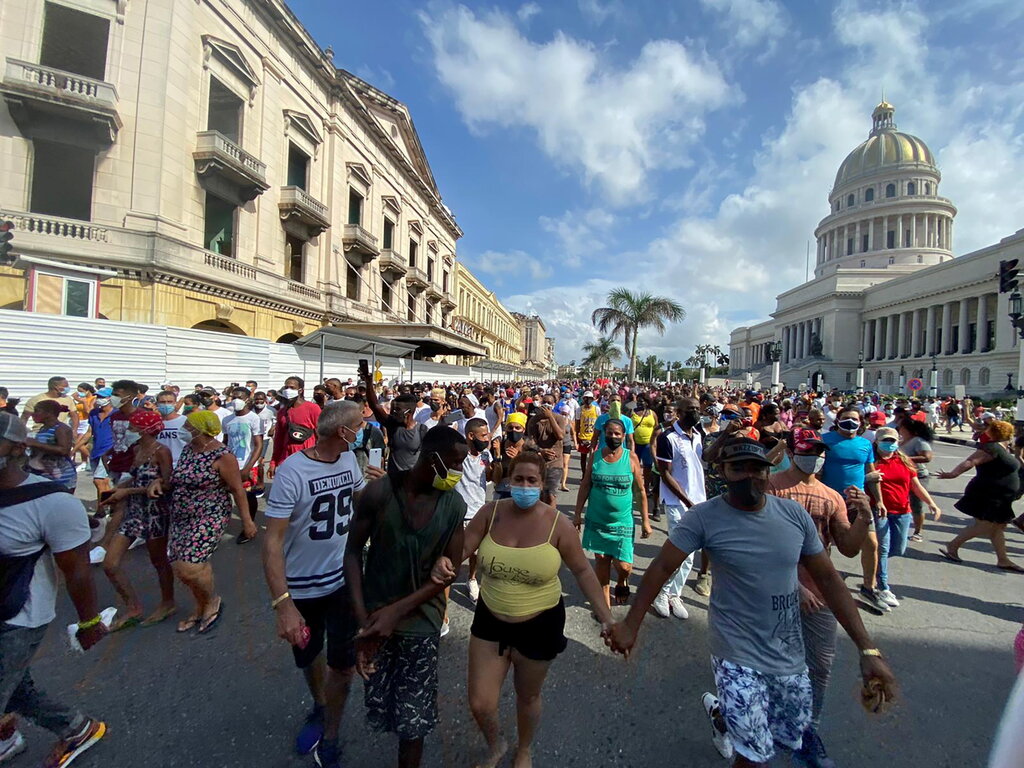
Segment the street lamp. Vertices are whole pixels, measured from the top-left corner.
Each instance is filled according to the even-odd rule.
[[[934,350],[931,356],[932,362],[930,384],[930,395],[934,398],[938,396],[938,389],[937,358],[936,354]]]
[[[772,364],[772,379],[771,384],[773,392],[777,393],[782,390],[782,386],[780,374],[780,363],[782,352],[782,343],[777,340],[769,344],[768,349],[768,357]]]
[[[900,389],[900,394],[905,395],[906,373],[905,368],[902,364],[899,373],[900,379],[899,383]]]
[[[860,350],[858,357],[856,375],[856,387],[858,395],[862,395],[864,390],[864,368],[863,364],[864,360],[864,355],[863,350]]]
[[[1008,313],[1012,325],[1017,331],[1020,339],[1024,341],[1024,302],[1019,291],[1014,289],[1008,300]],[[1018,385],[1015,420],[1018,425],[1024,422],[1024,344],[1020,344],[1021,352],[1019,357],[1017,381]]]

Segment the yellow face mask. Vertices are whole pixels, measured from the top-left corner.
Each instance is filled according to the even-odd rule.
[[[445,467],[445,475],[439,474],[435,466],[435,476],[432,484],[435,489],[442,491],[453,491],[461,479],[463,473],[447,469],[439,454],[435,453],[435,457],[442,467]]]

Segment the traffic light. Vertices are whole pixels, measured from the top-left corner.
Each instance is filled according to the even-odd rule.
[[[1005,293],[1015,291],[1018,286],[1018,259],[1001,260],[999,270],[999,293]]]
[[[11,252],[11,242],[13,239],[14,223],[10,221],[4,221],[0,223],[0,265],[4,265],[8,266],[13,265],[15,258]]]

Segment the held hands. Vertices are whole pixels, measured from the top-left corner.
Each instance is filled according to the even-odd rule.
[[[631,653],[636,641],[636,632],[625,622],[619,622],[609,626],[603,624],[601,635],[605,642],[606,646],[616,653],[620,653],[627,658]]]
[[[112,506],[124,500],[129,494],[128,489],[119,487],[114,490],[111,495],[97,504],[97,508],[105,506]]]
[[[377,640],[369,640],[363,639],[357,636],[356,643],[356,671],[364,680],[368,680],[371,675],[376,671],[376,665],[375,660],[383,641]]]
[[[820,599],[811,591],[801,584],[799,588],[800,592],[800,602],[802,613],[811,614],[820,610],[825,606],[824,602]]]
[[[384,606],[371,614],[356,635],[357,640],[373,641],[379,643],[389,637],[393,632],[401,616],[390,606]]]
[[[446,556],[441,555],[436,562],[431,572],[431,580],[435,583],[441,585],[447,585],[454,581],[456,574],[452,561]]]
[[[159,498],[163,496],[166,490],[163,483],[162,479],[158,478],[147,487],[147,496],[150,498]]]

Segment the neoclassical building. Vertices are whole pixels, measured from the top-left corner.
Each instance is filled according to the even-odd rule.
[[[334,64],[332,51],[322,51],[282,0],[6,0],[0,20],[0,219],[14,221],[16,263],[0,267],[0,308],[213,330],[286,342],[328,324],[413,343],[421,357],[486,355],[483,344],[454,332],[456,243],[463,233],[442,198],[406,106]]]
[[[865,388],[889,392],[901,391],[908,379],[921,378],[927,395],[934,365],[939,391],[952,393],[958,384],[971,393],[990,395],[1005,389],[1009,373],[1015,390],[1018,355],[1017,336],[1007,319],[1007,297],[998,293],[998,262],[1024,256],[1024,229],[982,250],[953,258],[955,204],[939,194],[941,175],[930,150],[920,138],[897,130],[893,106],[883,101],[874,109],[869,137],[842,162],[828,198],[830,211],[815,231],[817,243],[814,278],[778,296],[771,321],[732,330],[730,338],[730,376],[767,386],[771,383],[771,358],[774,345],[781,347],[781,379],[787,386],[821,383],[847,390],[856,387],[858,363],[863,364]]]
[[[493,364],[498,368],[517,370],[524,359],[519,322],[491,291],[463,264],[457,261],[455,265],[455,282],[456,304],[452,326],[453,331],[483,345],[487,351],[485,363]],[[472,358],[458,357],[456,363],[470,365],[475,363]]]

